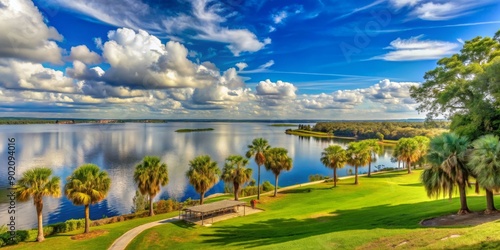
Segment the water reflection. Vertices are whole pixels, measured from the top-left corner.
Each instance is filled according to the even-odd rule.
[[[197,199],[198,195],[189,184],[185,175],[189,161],[198,155],[209,154],[222,168],[225,158],[231,154],[245,154],[248,145],[254,138],[265,137],[272,146],[287,148],[295,163],[292,171],[283,173],[280,177],[280,185],[285,186],[308,181],[308,176],[312,174],[331,175],[331,171],[323,166],[319,160],[322,150],[329,145],[335,143],[345,147],[350,141],[291,136],[284,133],[284,128],[269,126],[263,123],[180,123],[142,124],[137,123],[119,124],[37,125],[0,126],[0,141],[4,142],[0,147],[0,158],[5,160],[7,153],[6,143],[8,138],[16,137],[17,177],[30,168],[37,166],[46,166],[54,169],[54,174],[61,177],[63,184],[74,169],[85,163],[93,163],[108,171],[112,184],[108,197],[102,202],[91,207],[91,220],[130,212],[135,189],[133,174],[135,167],[145,155],[158,155],[168,166],[170,182],[157,197],[165,198],[170,197],[181,200],[191,197]],[[44,223],[53,223],[73,218],[83,218],[83,206],[74,206],[65,196],[58,199],[50,198],[44,199]],[[18,218],[18,228],[29,228],[36,225],[36,213],[32,202],[18,203],[17,212],[23,216]],[[386,146],[375,165],[396,166],[389,161],[393,148]],[[210,132],[178,133],[173,131],[182,128],[206,128],[211,127],[216,130]],[[0,223],[7,221],[7,203],[3,197],[0,201]],[[3,166],[0,170],[0,187],[3,191],[7,186],[7,168]],[[274,178],[271,172],[262,171],[261,179],[273,182]],[[224,185],[220,181],[207,195],[223,191]],[[257,179],[257,166],[252,160],[248,166],[254,169],[253,179]],[[339,171],[339,175],[347,175],[348,167]],[[360,172],[367,172],[366,168],[360,168]]]

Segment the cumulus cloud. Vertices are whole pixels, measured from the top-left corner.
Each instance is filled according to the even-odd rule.
[[[260,81],[256,88],[256,94],[261,96],[265,96],[269,98],[276,99],[282,99],[295,98],[297,89],[292,83],[286,82],[279,80],[276,82],[271,82],[269,78],[264,81]]]
[[[73,79],[66,77],[63,72],[45,67],[41,64],[28,62],[19,61],[14,59],[0,59],[0,87],[8,89],[21,89],[39,91],[70,93],[75,91]]]
[[[459,46],[459,44],[449,42],[434,40],[422,40],[423,35],[421,35],[416,37],[412,37],[408,39],[404,39],[398,38],[390,43],[390,46],[385,48],[386,49],[394,50],[381,56],[374,57],[370,59],[377,59],[389,61],[405,61],[426,60],[442,58],[442,57],[450,55],[456,52],[456,51]]]
[[[32,1],[26,0],[0,0],[0,29],[3,33],[0,37],[0,58],[15,58],[35,62],[50,62],[56,64],[62,64],[61,56],[62,49],[58,47],[55,41],[62,41],[63,38],[54,27],[47,26],[42,15]]]
[[[77,60],[87,64],[96,64],[101,62],[101,58],[100,57],[96,52],[90,51],[86,45],[78,45],[80,46],[72,47],[71,49],[69,59],[72,60]]]
[[[371,86],[369,88],[363,89],[362,93],[369,99],[373,101],[388,104],[397,104],[401,103],[408,104],[412,104],[416,103],[410,98],[410,93],[409,91],[412,86],[417,86],[419,83],[409,82],[393,82],[388,79],[384,79],[378,83]]]
[[[101,80],[105,81],[112,85],[119,86],[127,86],[133,88],[162,89],[176,87],[203,87],[208,86],[219,80],[221,76],[218,70],[209,66],[194,63],[187,58],[188,54],[188,50],[181,44],[170,40],[167,44],[162,44],[158,38],[142,30],[137,32],[126,28],[110,31],[108,35],[109,41],[105,42],[103,46],[103,58],[111,66],[104,74]]]

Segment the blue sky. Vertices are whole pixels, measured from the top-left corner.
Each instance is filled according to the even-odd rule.
[[[434,68],[438,59],[459,52],[463,42],[477,36],[492,36],[500,27],[500,2],[491,0],[404,0],[338,1],[186,0],[159,1],[133,0],[98,0],[78,1],[56,0],[0,0],[0,98],[0,116],[72,118],[146,118],[174,119],[178,118],[247,119],[388,119],[425,117],[414,110],[417,105],[409,96],[409,88],[420,84],[426,71]]]

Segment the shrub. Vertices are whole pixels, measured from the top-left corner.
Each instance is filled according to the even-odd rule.
[[[4,239],[0,238],[0,247],[2,247],[6,245],[6,243],[2,240]]]
[[[262,185],[263,191],[265,192],[269,191],[273,191],[274,189],[274,185],[272,185],[269,181],[265,181]]]
[[[309,177],[309,181],[312,182],[314,181],[325,180],[329,178],[328,176],[323,176],[319,174],[313,174],[315,175],[310,175]]]

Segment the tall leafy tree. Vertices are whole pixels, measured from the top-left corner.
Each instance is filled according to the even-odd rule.
[[[16,195],[18,201],[25,202],[32,198],[36,210],[38,221],[38,230],[37,241],[40,242],[44,241],[43,222],[43,216],[42,212],[43,208],[43,197],[49,196],[54,197],[60,197],[61,193],[61,182],[60,178],[56,176],[51,176],[53,171],[49,168],[41,167],[30,169],[23,173],[22,177],[18,181],[15,187]]]
[[[481,137],[473,142],[473,149],[470,155],[469,167],[472,169],[480,186],[484,187],[486,191],[487,206],[486,213],[491,213],[495,211],[493,191],[498,191],[500,188],[500,142],[498,136],[490,135],[486,135]]]
[[[240,155],[230,155],[226,160],[224,168],[222,172],[221,178],[226,182],[232,184],[234,189],[234,197],[236,201],[239,200],[239,194],[241,186],[250,181],[252,174],[252,169],[245,167],[249,164],[249,160]]]
[[[153,201],[154,197],[160,192],[162,186],[167,185],[169,180],[168,175],[167,165],[161,162],[159,157],[155,156],[145,156],[142,162],[136,166],[134,174],[134,180],[138,187],[142,195],[148,194],[149,198],[149,212],[150,216],[154,216]]]
[[[272,148],[266,151],[265,154],[266,159],[265,166],[266,170],[273,172],[275,176],[275,187],[274,196],[277,197],[278,179],[279,176],[282,171],[290,171],[293,166],[292,159],[288,155],[288,151],[283,148],[275,147],[277,148]]]
[[[359,184],[358,179],[358,168],[367,165],[370,161],[370,153],[369,149],[366,145],[361,142],[352,142],[348,144],[348,147],[346,152],[347,158],[347,163],[355,167],[355,180],[354,184]]]
[[[380,153],[381,149],[380,144],[379,144],[377,139],[367,139],[369,140],[365,140],[361,141],[367,149],[369,152],[368,172],[367,175],[369,178],[371,175],[371,164],[372,162],[376,162],[377,158],[377,155]]]
[[[190,167],[186,174],[190,183],[200,195],[200,204],[203,204],[204,198],[205,193],[217,183],[221,174],[221,172],[217,165],[217,163],[211,159],[209,155],[202,155],[196,157],[188,163]]]
[[[415,139],[411,138],[402,138],[398,140],[394,153],[396,158],[404,162],[405,162],[409,175],[411,172],[411,164],[415,162],[419,159],[420,155],[419,154],[418,143]]]
[[[112,183],[106,171],[101,171],[97,165],[91,164],[84,164],[76,169],[67,179],[67,183],[65,184],[64,191],[68,199],[72,201],[76,205],[85,205],[85,229],[84,233],[88,233],[90,225],[90,205],[95,204],[105,199]]]
[[[466,187],[470,187],[469,178],[471,175],[471,171],[467,166],[466,157],[467,149],[469,145],[468,138],[459,136],[453,133],[445,133],[441,135],[433,138],[430,143],[430,147],[427,159],[428,161],[434,168],[439,167],[441,172],[435,173],[440,176],[444,174],[447,179],[442,180],[450,182],[445,186],[453,185],[457,185],[460,197],[460,209],[457,214],[462,214],[471,213],[467,205],[466,192]],[[447,188],[451,195],[451,189]]]
[[[496,122],[500,119],[499,94],[498,81],[498,74],[500,74],[500,42],[498,38],[499,30],[494,37],[477,37],[465,42],[460,52],[451,56],[440,59],[436,68],[427,72],[424,77],[425,81],[422,85],[411,87],[411,95],[419,104],[418,111],[427,113],[428,120],[444,115],[451,119],[451,130],[459,135],[466,136],[471,139],[475,139],[482,135],[493,133],[500,134],[500,123]]]
[[[246,157],[249,158],[253,156],[255,156],[255,161],[258,167],[257,194],[257,199],[260,199],[260,167],[265,164],[266,161],[265,152],[271,148],[271,147],[266,139],[262,138],[257,138],[252,141],[252,144],[248,145],[248,150],[246,153]]]
[[[324,149],[324,150],[321,154],[321,162],[327,167],[332,169],[333,171],[333,175],[334,187],[336,187],[337,183],[337,169],[342,168],[344,167],[347,162],[347,157],[346,152],[341,146],[337,145],[331,145]]]

